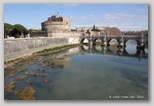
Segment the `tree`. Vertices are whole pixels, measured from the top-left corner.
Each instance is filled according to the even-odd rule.
[[[11,32],[13,29],[13,25],[12,25],[8,23],[4,23],[4,38],[7,38],[7,36],[11,36]]]
[[[7,38],[8,35],[11,36],[18,38],[20,37],[23,32],[23,34],[24,36],[28,34],[29,33],[27,29],[22,25],[18,24],[13,25],[6,23],[4,23],[4,38]]]
[[[14,37],[19,38],[23,32],[24,36],[28,34],[28,30],[22,25],[18,24],[15,24],[13,29],[12,34]]]
[[[93,27],[91,31],[94,31],[99,32],[101,31],[94,26],[96,25],[93,25]]]
[[[91,31],[94,31],[96,28],[94,24],[93,27]]]

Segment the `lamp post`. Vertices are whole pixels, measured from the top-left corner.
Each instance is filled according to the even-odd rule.
[[[109,33],[109,25],[107,25],[107,37]]]

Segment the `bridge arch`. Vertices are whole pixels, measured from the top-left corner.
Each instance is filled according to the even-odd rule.
[[[80,43],[82,44],[87,43],[89,43],[89,39],[85,38],[81,39]],[[84,41],[85,41],[85,42],[84,43]]]
[[[96,43],[102,44],[102,39],[98,38],[96,38],[93,40],[93,44],[98,44]]]
[[[134,40],[137,46],[139,44],[139,40],[131,39],[132,38],[128,39],[125,39],[124,42],[125,46],[129,41],[134,42]]]
[[[138,45],[138,40],[133,39],[129,38],[131,39],[126,39],[124,43],[125,43],[126,47],[125,48],[126,52],[130,55],[135,55],[137,50],[136,48]]]
[[[110,42],[113,41],[115,43],[117,43],[117,45],[121,43],[120,42],[119,40],[114,38],[111,38],[107,40],[107,44],[111,45]]]

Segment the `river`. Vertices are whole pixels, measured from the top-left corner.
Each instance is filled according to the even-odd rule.
[[[136,100],[148,100],[148,48],[145,48],[145,50],[136,50],[136,42],[131,41],[126,44],[126,48],[118,48],[112,44],[110,47],[103,47],[99,45],[94,46],[90,46],[84,45],[73,48],[54,54],[46,56],[41,56],[38,61],[31,65],[26,65],[27,63],[22,62],[24,69],[16,74],[11,76],[4,71],[5,76],[4,83],[7,84],[11,81],[18,78],[19,76],[26,75],[26,77],[20,80],[16,80],[14,84],[14,90],[21,90],[27,87],[32,87],[35,91],[34,95],[33,95],[36,100],[113,100],[111,99],[120,100],[124,99],[129,100],[131,99]],[[16,94],[12,91],[13,92],[4,91],[4,100],[16,100],[21,99],[21,95]],[[30,73],[35,73],[35,75],[30,75]],[[15,68],[20,68],[23,66],[19,66]]]

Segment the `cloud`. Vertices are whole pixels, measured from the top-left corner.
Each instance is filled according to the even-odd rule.
[[[93,26],[95,24],[97,26],[107,26],[109,25],[111,27],[117,27],[121,29],[119,30],[133,30],[148,29],[148,16],[142,15],[144,16],[133,15],[131,14],[120,13],[116,14],[105,14],[97,16],[95,15],[90,14],[86,16],[75,16],[70,18],[71,24],[72,22],[73,27],[86,26]]]
[[[120,22],[124,21],[128,21],[131,20],[134,16],[129,14],[119,13],[117,14],[105,14],[101,17],[107,21],[122,21]]]
[[[74,22],[80,22],[80,23],[84,21],[85,24],[90,22],[91,23],[96,24],[94,23],[98,24],[103,23],[101,24],[106,23],[110,23],[108,24],[112,23],[121,22],[126,22],[130,21],[135,17],[132,15],[121,13],[117,14],[105,14],[101,16],[97,16],[90,14],[86,16],[81,16],[77,17],[77,16],[70,19]]]
[[[64,6],[75,7],[79,6],[79,4],[63,4]]]

